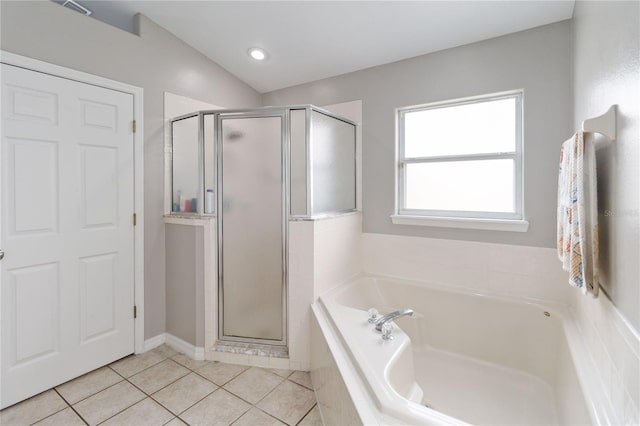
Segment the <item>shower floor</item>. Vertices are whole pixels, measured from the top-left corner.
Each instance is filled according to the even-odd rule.
[[[523,372],[448,352],[431,349],[414,353],[416,380],[424,392],[423,403],[433,409],[466,422],[474,424],[511,425],[554,425],[558,423],[555,408],[552,388],[538,378]]]

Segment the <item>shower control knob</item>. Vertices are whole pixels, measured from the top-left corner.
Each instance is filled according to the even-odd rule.
[[[370,308],[368,311],[368,322],[371,324],[375,324],[378,318],[378,313],[377,309],[373,308]]]
[[[393,338],[392,331],[393,333],[393,327],[392,323],[388,322],[383,324],[381,328],[382,334],[382,339],[386,341],[392,340]]]
[[[2,260],[3,259],[5,254],[3,250],[1,248],[0,251],[0,260]]]

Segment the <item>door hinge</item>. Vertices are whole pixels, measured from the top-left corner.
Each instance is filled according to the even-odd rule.
[[[133,310],[133,315],[134,319],[137,318],[137,307],[138,306],[134,305]]]
[[[135,212],[133,215],[133,226],[136,226],[137,224],[137,216]]]
[[[132,129],[133,133],[136,133],[137,128],[137,124],[136,120],[133,120],[132,123]]]

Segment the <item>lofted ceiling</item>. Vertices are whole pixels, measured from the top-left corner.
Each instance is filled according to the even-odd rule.
[[[475,42],[571,18],[575,1],[554,0],[538,1],[516,0],[504,1],[206,1],[78,1],[93,10],[93,17],[131,31],[134,15],[139,11],[262,93]],[[261,47],[267,51],[269,58],[261,63],[251,59],[246,52],[251,47]]]

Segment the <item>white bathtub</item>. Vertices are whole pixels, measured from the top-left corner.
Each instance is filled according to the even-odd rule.
[[[330,364],[337,367],[349,396],[340,396],[329,384],[331,375],[327,360],[322,360],[323,349],[314,348],[312,376],[316,385],[321,410],[326,424],[364,423],[369,424],[483,424],[524,425],[589,424],[606,423],[606,416],[598,412],[598,403],[584,391],[587,374],[578,375],[576,370],[590,365],[575,350],[580,344],[575,326],[563,307],[475,294],[461,290],[455,291],[431,284],[376,277],[362,277],[323,294],[313,308],[316,319],[316,333],[323,337],[324,352],[332,354]],[[383,313],[403,308],[413,308],[414,316],[397,319],[393,341],[382,341],[381,336],[367,320],[367,310],[373,306]],[[341,413],[346,403],[352,403],[356,411],[344,418]]]

